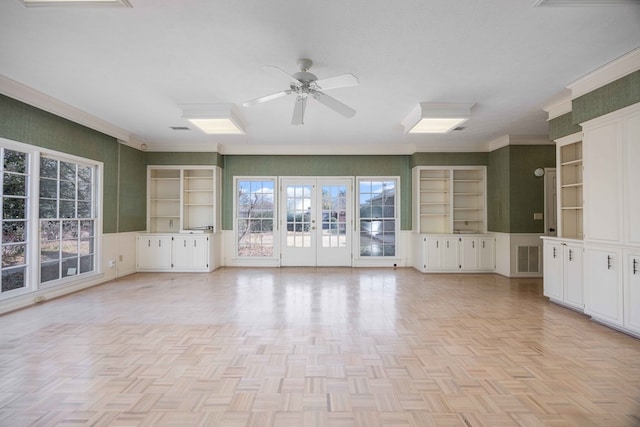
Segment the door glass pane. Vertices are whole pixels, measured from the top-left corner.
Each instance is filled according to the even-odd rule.
[[[286,245],[289,247],[302,247],[306,248],[311,247],[311,220],[312,216],[311,209],[311,203],[312,185],[288,185],[286,189],[287,205],[287,232]]]
[[[347,247],[347,242],[346,234],[347,202],[346,197],[347,193],[347,189],[346,185],[322,185],[322,231],[321,246],[326,248]]]

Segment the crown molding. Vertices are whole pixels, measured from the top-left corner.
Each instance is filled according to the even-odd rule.
[[[563,115],[572,111],[572,100],[570,96],[562,100],[543,108],[544,111],[548,113],[548,121]]]
[[[606,64],[580,78],[567,86],[571,93],[571,100],[590,92],[640,69],[640,48],[637,48],[617,59]]]
[[[546,137],[533,135],[504,135],[489,142],[489,151],[491,152],[510,145],[552,145],[555,143]]]
[[[131,136],[130,132],[63,102],[43,93],[22,84],[5,76],[0,75],[0,93],[40,109],[77,123],[125,142],[128,142]]]

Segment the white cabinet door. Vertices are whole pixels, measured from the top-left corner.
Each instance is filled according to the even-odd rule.
[[[460,268],[463,270],[478,270],[479,248],[479,239],[475,237],[462,237],[459,242],[460,244]]]
[[[495,237],[484,237],[480,239],[479,256],[479,268],[484,271],[493,271],[495,268]]]
[[[443,265],[443,238],[434,238],[430,237],[426,239],[426,269],[431,270],[437,270],[442,269]]]
[[[561,301],[563,300],[563,279],[562,256],[562,245],[558,242],[545,240],[543,247],[544,270],[543,281],[543,294],[547,297]]]
[[[625,327],[635,332],[640,334],[640,251],[630,251],[625,254],[624,279],[624,292],[625,302],[624,306],[625,320]]]
[[[567,244],[563,249],[563,260],[564,302],[580,310],[584,310],[584,296],[583,273],[583,248],[578,245]]]
[[[167,270],[171,269],[172,252],[171,247],[171,236],[153,235],[143,235],[138,236],[137,251],[137,265],[139,270]]]
[[[460,266],[458,260],[459,247],[458,242],[459,238],[455,237],[444,237],[443,240],[443,268],[446,270],[459,270]]]
[[[194,236],[191,243],[192,247],[192,257],[191,262],[193,268],[201,269],[205,269],[209,267],[209,238],[205,236]]]
[[[173,261],[174,269],[179,270],[206,270],[209,266],[209,238],[206,236],[180,235],[174,237],[173,246]]]
[[[620,121],[618,120],[591,127],[585,127],[583,144],[584,154],[584,205],[585,239],[591,241],[614,243],[621,241],[621,226],[620,191],[622,187],[620,165],[620,150],[621,146]]]
[[[625,118],[623,125],[624,152],[625,164],[624,182],[625,194],[624,203],[626,204],[625,211],[625,233],[628,243],[640,246],[640,168],[638,164],[640,157],[640,111]]]
[[[192,252],[191,245],[191,240],[189,236],[183,236],[175,236],[173,242],[173,260],[174,268],[179,269],[191,268],[191,256]]]
[[[623,296],[621,256],[617,249],[586,247],[585,252],[585,287],[586,293],[585,312],[598,320],[622,326],[623,322]]]

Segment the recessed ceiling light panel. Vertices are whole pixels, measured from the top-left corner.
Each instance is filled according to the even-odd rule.
[[[236,107],[232,104],[192,104],[190,105],[182,105],[183,111],[182,117],[186,119],[205,133],[210,134],[245,134],[244,126]]]
[[[126,7],[131,8],[132,6],[128,0],[20,0],[26,7]]]
[[[403,121],[404,133],[448,133],[455,129],[470,119],[471,109],[474,104],[470,103],[457,104],[451,103],[420,103]]]

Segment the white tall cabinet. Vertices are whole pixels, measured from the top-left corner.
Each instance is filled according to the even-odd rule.
[[[486,166],[420,166],[413,169],[413,204],[415,208],[413,218],[413,229],[416,234],[414,251],[415,255],[414,267],[423,272],[478,272],[495,270],[495,237],[486,234]]]
[[[584,181],[584,256],[585,312],[595,320],[627,332],[640,336],[640,294],[638,287],[637,261],[640,250],[640,205],[637,188],[640,183],[638,164],[640,157],[640,104],[636,104],[583,123]]]
[[[214,234],[218,230],[220,186],[220,168],[208,166],[149,166],[147,176],[147,233],[139,233],[137,240],[137,270],[142,271],[211,271],[214,267]]]

